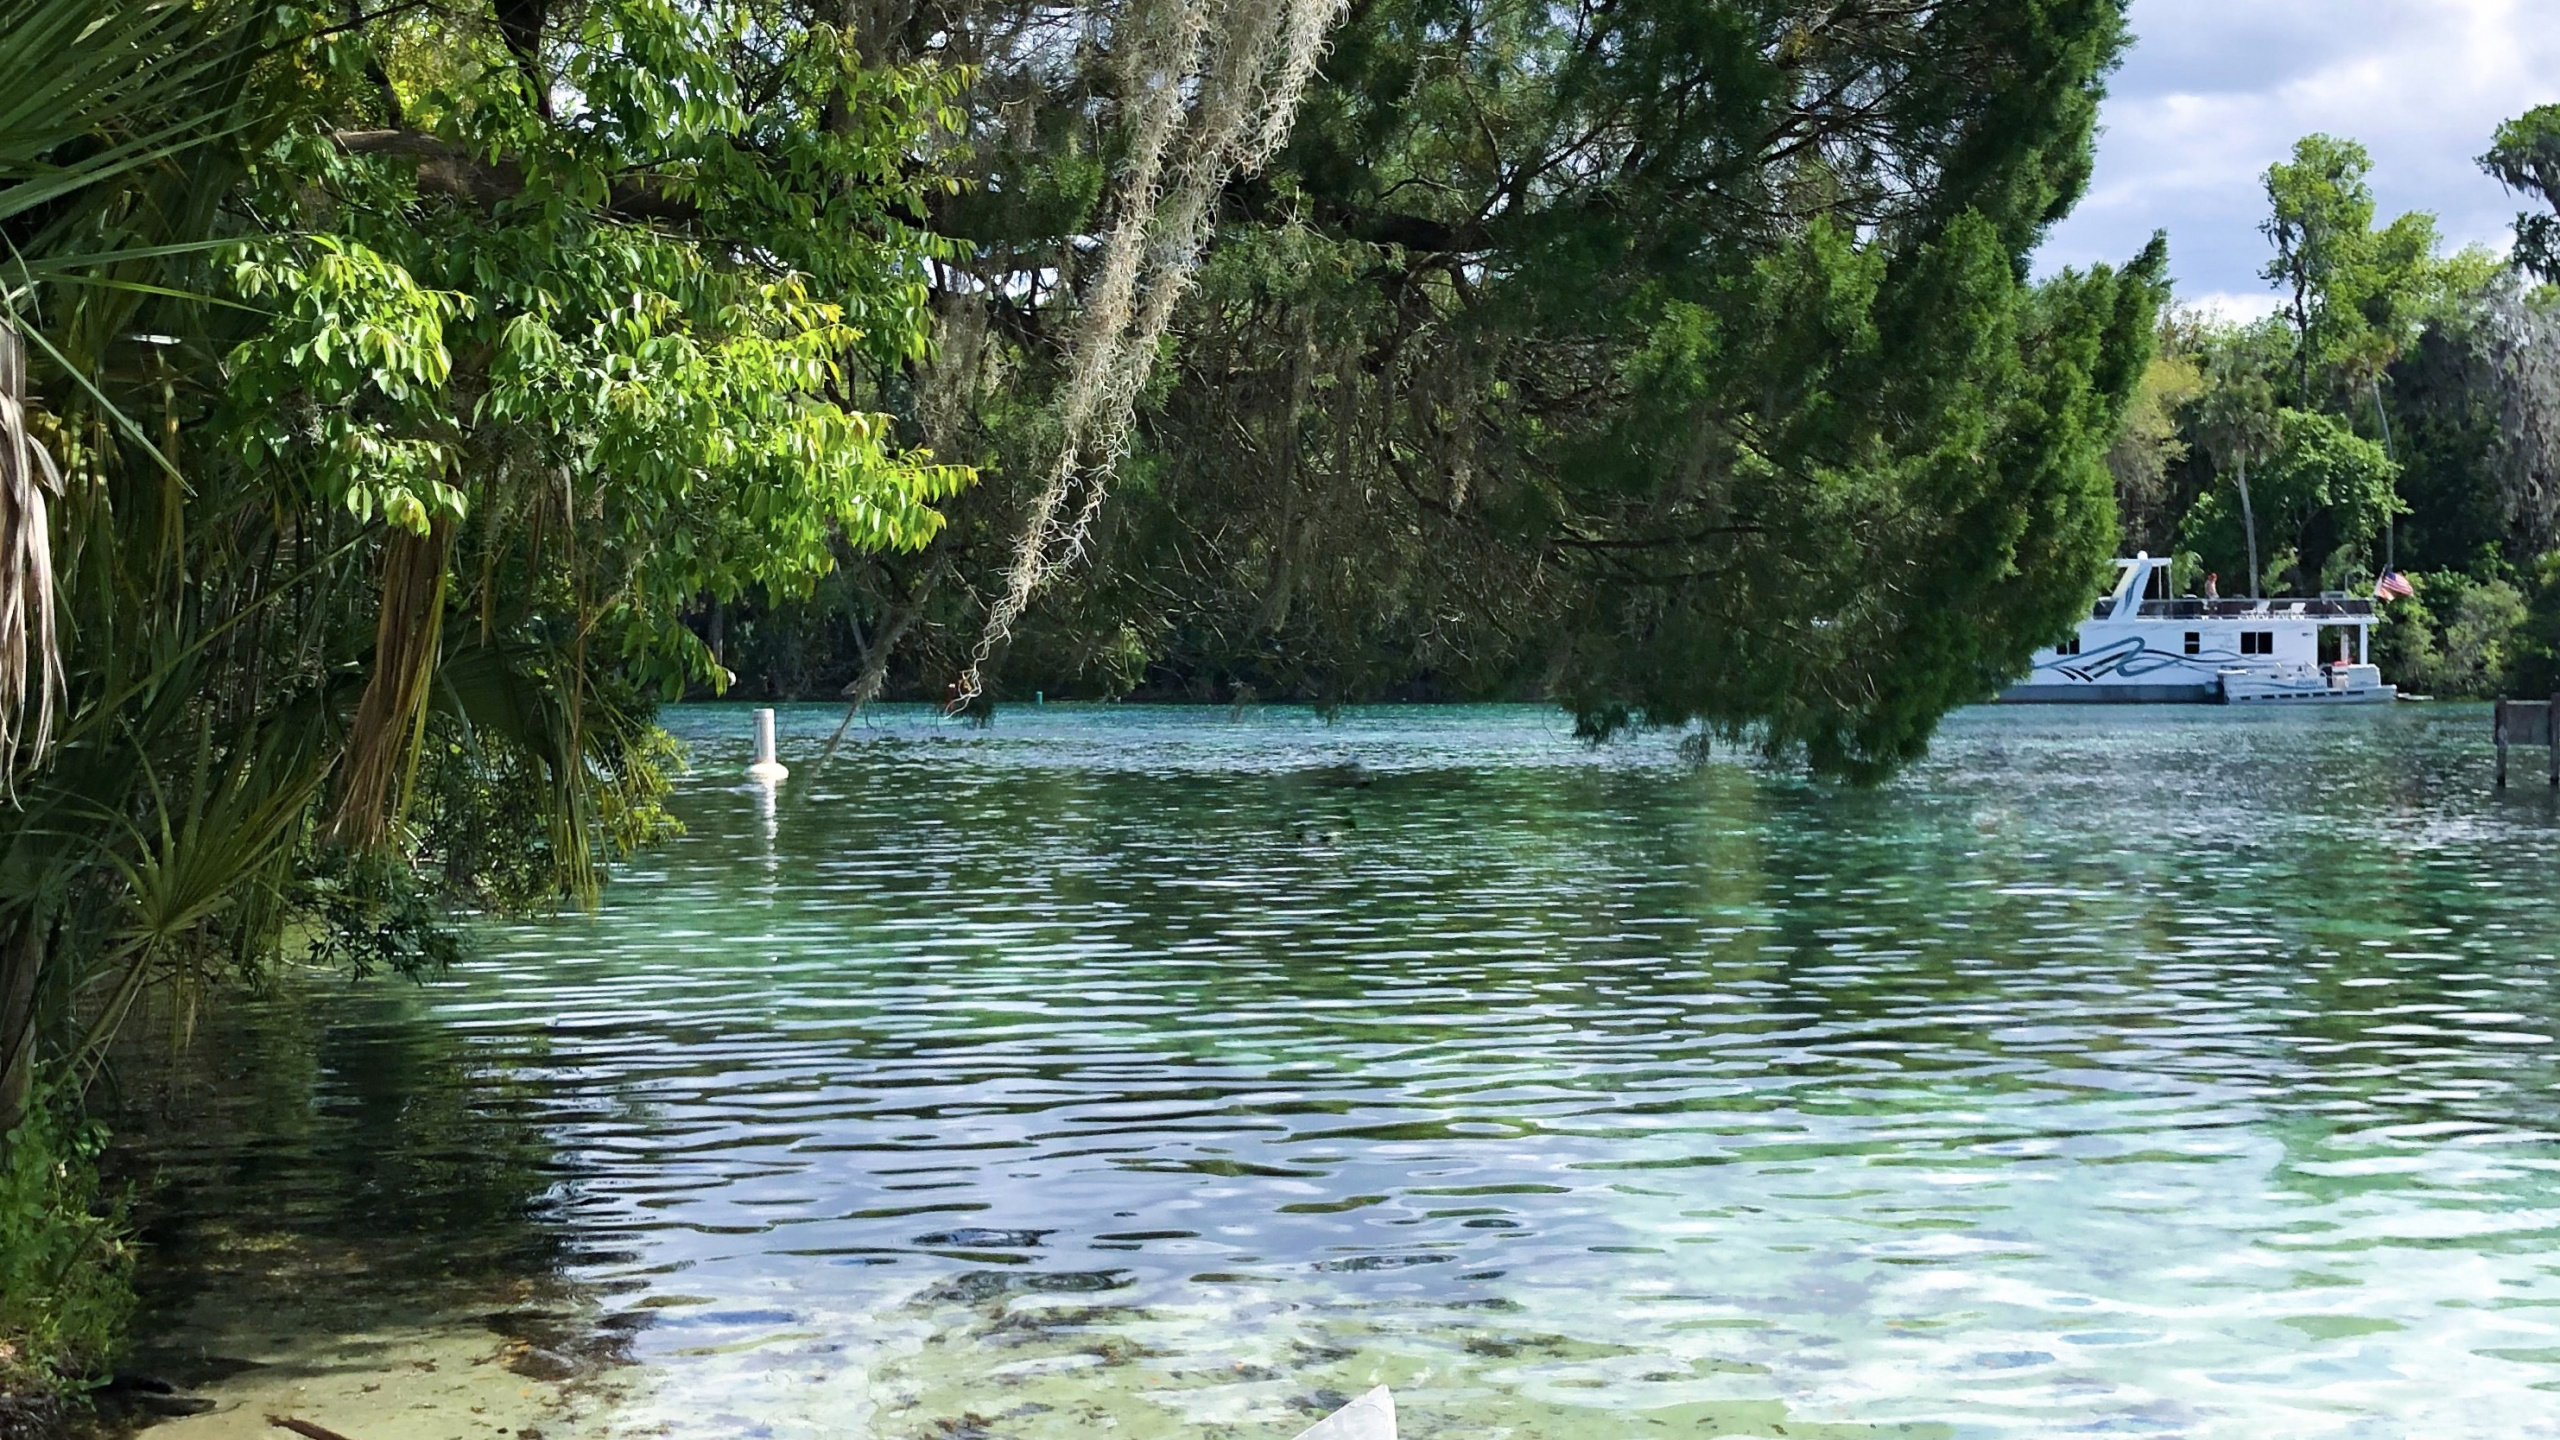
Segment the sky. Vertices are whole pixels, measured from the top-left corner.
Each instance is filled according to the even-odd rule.
[[[2320,130],[2362,142],[2373,155],[2372,185],[2382,221],[2408,210],[2432,210],[2450,247],[2476,242],[2504,252],[2514,215],[2527,204],[2476,167],[2500,121],[2560,98],[2560,0],[2132,0],[2134,47],[2109,84],[2092,187],[2075,212],[2052,231],[2037,258],[2039,272],[2129,259],[2157,228],[2167,230],[2179,299],[2241,317],[2267,313],[2276,302],[2259,273],[2270,253],[2257,228],[2266,208],[2262,176],[2302,135]]]

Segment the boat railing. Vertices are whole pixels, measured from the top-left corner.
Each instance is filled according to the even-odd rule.
[[[2372,618],[2375,612],[2373,600],[2358,598],[2323,598],[2319,599],[2194,599],[2146,600],[2138,606],[2137,616],[2146,619],[2313,619]],[[2093,619],[2113,619],[2111,601],[2101,600],[2093,609]]]

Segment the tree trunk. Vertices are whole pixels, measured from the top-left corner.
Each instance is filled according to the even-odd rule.
[[[350,729],[340,777],[341,795],[331,828],[334,838],[359,850],[381,846],[413,775],[421,730],[440,651],[447,559],[453,535],[452,521],[439,518],[424,537],[397,530],[386,544],[373,670]]]
[[[882,628],[863,653],[862,666],[855,680],[841,692],[849,700],[848,710],[823,751],[816,768],[822,769],[833,757],[854,720],[869,703],[876,700],[885,683],[885,675],[894,650],[925,609],[940,579],[950,569],[950,553],[946,548],[920,578],[906,599],[892,610]]]
[[[2245,450],[2238,459],[2238,486],[2244,513],[2244,527],[2246,531],[2249,569],[2249,594],[2252,599],[2260,598],[2259,558],[2253,508],[2247,475]]]
[[[950,567],[950,556],[946,549],[923,574],[903,602],[893,608],[885,624],[864,652],[862,667],[855,681],[842,691],[854,714],[879,697],[893,653],[911,627],[920,619],[938,583]]]
[[[20,913],[0,934],[0,1137],[16,1127],[24,1115],[32,1093],[37,1032],[36,1000],[44,951],[42,924],[33,912]]]

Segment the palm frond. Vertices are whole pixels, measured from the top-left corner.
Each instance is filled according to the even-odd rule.
[[[17,329],[0,319],[0,797],[13,797],[20,763],[40,763],[50,747],[65,680],[56,630],[55,587],[48,500],[62,494],[62,477],[51,455],[29,426],[26,405],[26,351]]]
[[[103,1053],[154,968],[224,912],[252,898],[260,883],[275,883],[278,856],[291,853],[327,770],[326,763],[279,745],[272,734],[220,748],[201,719],[194,762],[183,793],[173,795],[144,750],[135,750],[151,809],[146,826],[116,817],[131,841],[114,854],[126,886],[126,916],[116,947],[116,982],[73,1055],[74,1073],[83,1075]]]

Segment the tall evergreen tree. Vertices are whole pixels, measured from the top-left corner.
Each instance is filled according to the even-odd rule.
[[[1843,774],[1874,776],[1916,755],[1947,708],[1986,697],[2086,608],[2116,531],[2103,456],[2147,360],[2164,259],[2032,285],[2027,256],[2086,184],[2096,104],[2126,37],[2118,0],[1939,0],[1919,6],[1718,0],[1375,0],[1349,12],[1287,149],[1263,176],[1226,194],[1215,241],[1081,572],[1034,607],[1005,662],[1020,689],[1073,682],[1333,699],[1388,693],[1552,695],[1594,732],[1695,722]],[[942,214],[977,256],[940,296],[945,358],[919,373],[919,408],[939,447],[998,478],[958,507],[942,561],[888,564],[871,594],[845,598],[863,633],[913,636],[929,691],[961,663],[1041,436],[1064,322],[1082,303],[1103,180],[1124,134],[1118,82],[1103,61],[1073,65],[1034,6],[887,6],[875,29],[884,54],[926,37],[981,65],[971,136],[980,182]],[[1111,17],[1096,14],[1092,51],[1111,55]]]

